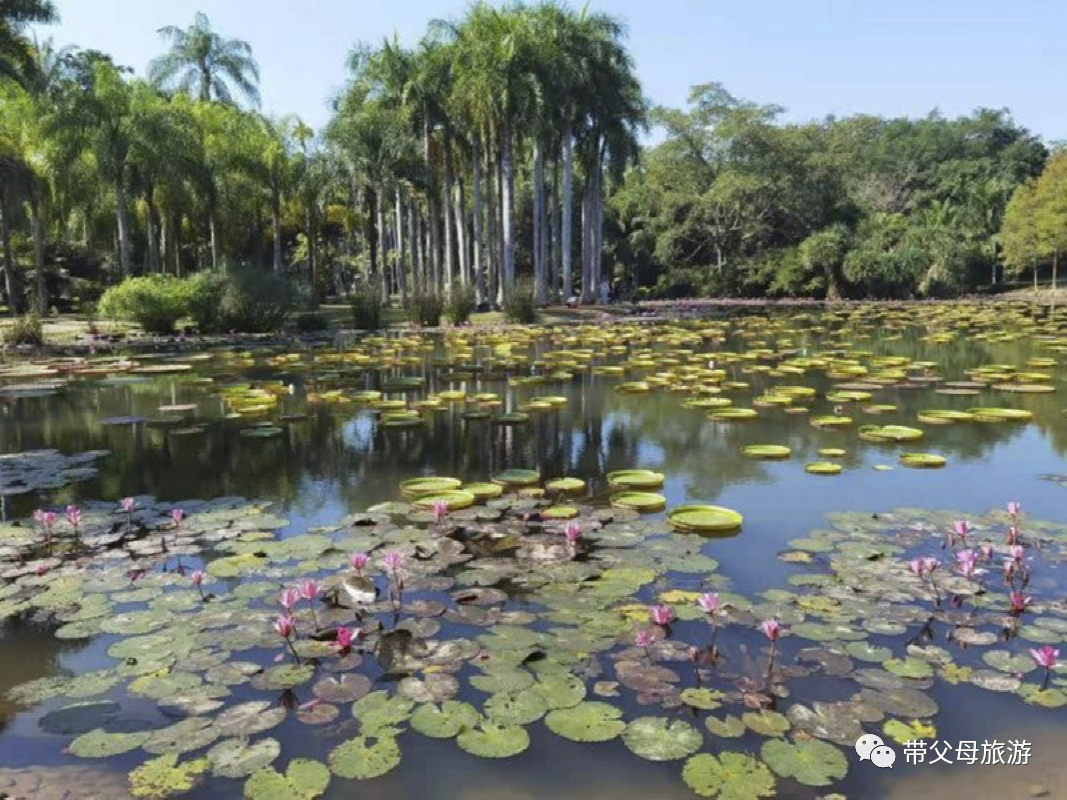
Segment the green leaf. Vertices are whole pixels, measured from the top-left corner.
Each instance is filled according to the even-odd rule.
[[[781,737],[790,729],[791,723],[785,715],[773,711],[766,710],[759,712],[749,712],[742,715],[742,719],[748,728],[757,733],[769,737]]]
[[[360,735],[338,746],[331,751],[328,757],[328,763],[333,773],[343,778],[359,780],[365,780],[378,777],[392,771],[401,762],[401,751],[394,737],[386,736]]]
[[[572,708],[552,710],[547,716],[545,722],[548,728],[558,735],[567,739],[583,742],[604,742],[615,738],[626,729],[626,723],[622,721],[622,711],[614,706],[601,702],[591,701],[580,703]]]
[[[384,691],[376,691],[361,698],[354,703],[352,707],[353,716],[360,722],[362,733],[371,734],[378,730],[390,728],[408,720],[415,705],[414,701],[402,696],[392,696]]]
[[[884,733],[898,743],[904,745],[907,741],[930,739],[936,739],[937,735],[936,727],[919,720],[912,720],[910,724],[899,720],[889,720],[883,727]]]
[[[483,707],[483,712],[488,719],[496,725],[505,726],[517,725],[521,726],[530,724],[544,716],[548,709],[543,697],[539,693],[532,691],[525,691],[516,693],[503,692],[495,694],[486,701]]]
[[[444,739],[453,738],[466,728],[475,727],[481,718],[477,710],[468,703],[448,699],[438,707],[432,704],[422,704],[411,717],[411,725],[413,729],[427,737]]]
[[[98,728],[75,738],[68,747],[68,752],[80,758],[104,758],[122,754],[142,747],[150,736],[150,732],[110,733]]]
[[[623,740],[627,747],[636,754],[651,761],[667,761],[681,759],[697,751],[703,743],[703,736],[698,730],[688,723],[681,720],[670,720],[660,717],[641,717],[630,722],[623,733]]]
[[[745,732],[746,726],[743,720],[737,716],[729,715],[722,719],[710,715],[704,722],[708,730],[712,735],[722,738],[736,738],[742,736]]]
[[[228,737],[247,736],[268,730],[282,723],[287,715],[285,708],[277,706],[269,700],[256,700],[230,707],[218,715],[215,722],[221,736]]]
[[[681,692],[680,698],[683,702],[692,707],[703,710],[714,710],[722,706],[723,692],[706,688],[687,688]]]
[[[219,777],[234,778],[243,778],[270,764],[277,758],[281,751],[280,742],[270,737],[250,744],[246,739],[226,739],[215,746],[206,754],[212,765],[213,774]]]
[[[683,780],[697,795],[718,800],[756,800],[760,798],[774,796],[776,780],[770,770],[758,760],[748,755],[728,752],[717,756],[705,753],[689,757],[683,769]]]
[[[246,782],[244,788],[244,797],[248,800],[312,800],[324,794],[328,787],[331,779],[330,771],[323,763],[306,759],[295,759],[290,764],[284,776],[268,767],[253,773]]]
[[[517,726],[500,727],[489,722],[483,722],[480,728],[466,729],[457,736],[457,744],[468,753],[485,758],[505,758],[517,755],[528,748],[530,741],[529,736],[525,729]]]
[[[178,754],[170,753],[148,761],[132,771],[129,776],[131,792],[135,797],[150,798],[165,798],[192,790],[200,777],[208,769],[210,762],[206,757],[181,764],[177,764]]]
[[[761,756],[764,762],[781,777],[794,779],[803,784],[811,786],[826,786],[844,777],[848,770],[848,762],[844,754],[836,747],[826,742],[818,740],[806,740],[793,743],[778,739],[773,739],[764,743],[761,750]]]

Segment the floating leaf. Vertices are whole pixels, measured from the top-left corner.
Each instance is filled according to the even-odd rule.
[[[277,758],[281,751],[280,742],[271,738],[262,739],[254,743],[242,738],[226,739],[207,752],[207,758],[211,762],[213,774],[219,777],[232,778],[243,778],[270,764]]]
[[[264,768],[252,774],[244,784],[244,797],[248,800],[311,800],[325,794],[331,779],[330,770],[322,763],[307,759],[295,759],[290,764],[284,776],[271,768]]]
[[[136,797],[151,798],[165,798],[190,791],[195,787],[199,779],[211,764],[207,758],[198,759],[178,764],[178,754],[170,753],[148,761],[132,771],[129,776],[131,793]]]
[[[178,754],[195,751],[207,746],[223,735],[227,735],[213,726],[211,720],[200,717],[190,717],[167,727],[154,731],[143,746],[146,752],[158,755],[167,754]]]
[[[82,702],[52,711],[42,717],[39,722],[39,728],[48,733],[63,735],[77,735],[91,731],[107,721],[114,718],[120,707],[117,703],[110,701],[101,702]]]
[[[67,748],[72,755],[82,758],[105,758],[125,753],[142,747],[149,737],[151,732],[109,733],[102,729],[97,728],[74,739]]]
[[[760,798],[774,796],[776,780],[770,770],[758,760],[749,755],[728,752],[715,755],[704,753],[690,757],[683,768],[683,780],[697,795],[722,800],[756,800]]]
[[[492,695],[484,704],[483,711],[486,717],[496,725],[502,726],[527,725],[543,717],[548,710],[547,705],[540,694],[532,691],[525,691],[515,693],[503,692]]]
[[[707,688],[691,688],[686,689],[681,692],[680,699],[689,706],[703,710],[714,710],[721,707],[724,694],[720,691],[714,690]]]
[[[567,739],[584,742],[600,742],[612,740],[626,729],[626,723],[621,720],[622,714],[620,709],[606,703],[590,701],[580,703],[572,708],[552,710],[545,718],[545,722],[549,729],[558,735]]]
[[[781,737],[792,727],[789,719],[781,713],[767,710],[759,712],[748,712],[742,715],[742,719],[748,728],[761,735],[771,737]]]
[[[794,779],[803,784],[811,786],[826,786],[844,777],[848,770],[848,761],[844,754],[836,747],[824,741],[816,740],[805,740],[790,742],[780,739],[772,739],[765,742],[761,749],[761,757],[771,769],[781,777]]]
[[[722,738],[737,738],[745,734],[746,726],[743,720],[736,716],[728,715],[722,719],[710,715],[706,720],[705,724],[709,732],[713,735]]]
[[[331,703],[339,703],[352,702],[369,693],[372,687],[371,681],[364,675],[357,673],[348,673],[338,676],[327,676],[316,682],[313,687],[313,694],[322,700]]]
[[[215,721],[221,736],[229,737],[250,735],[268,730],[282,723],[286,717],[287,711],[268,700],[257,700],[231,707],[219,714]]]
[[[934,726],[919,720],[912,720],[909,724],[898,720],[889,720],[883,727],[884,733],[893,740],[902,745],[909,741],[929,739],[933,740],[937,739],[937,731]]]
[[[452,700],[447,700],[439,706],[428,704],[421,705],[411,717],[411,725],[413,729],[427,737],[444,739],[453,738],[465,729],[474,727],[481,718],[477,710],[468,703]]]
[[[684,758],[699,749],[703,741],[701,733],[690,724],[681,720],[670,720],[660,717],[642,717],[629,722],[623,734],[623,741],[631,751],[645,759],[653,761],[666,761]]]
[[[529,736],[524,728],[516,726],[498,726],[488,722],[483,722],[480,727],[466,729],[459,734],[456,740],[461,749],[471,754],[485,758],[505,758],[517,755],[528,748],[530,741]]]

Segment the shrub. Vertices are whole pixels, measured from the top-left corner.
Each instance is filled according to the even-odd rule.
[[[302,333],[310,333],[326,331],[330,328],[329,320],[324,313],[316,311],[307,311],[301,313],[296,317],[295,324],[298,331]]]
[[[169,275],[150,275],[141,277],[128,278],[120,284],[107,290],[101,298],[98,308],[100,314],[108,318],[134,321],[149,333],[166,335],[173,332],[176,322],[187,314],[189,289],[184,281]]]
[[[350,295],[350,302],[353,325],[356,329],[365,330],[378,330],[382,328],[383,304],[379,290],[368,283],[360,283]]]
[[[294,288],[284,277],[257,268],[238,268],[229,270],[201,272],[187,279],[187,296],[188,312],[202,333],[214,333],[234,331],[246,333],[267,333],[279,329],[294,306],[296,295]]]
[[[534,324],[537,319],[537,306],[535,296],[535,288],[532,280],[526,279],[519,279],[515,284],[511,292],[504,300],[503,308],[506,321],[517,324]]]
[[[446,317],[453,325],[462,325],[467,323],[476,306],[475,290],[469,285],[454,285],[451,289],[446,311]]]
[[[440,294],[433,290],[420,289],[410,295],[407,311],[409,320],[412,324],[427,327],[435,327],[439,326],[444,307],[444,301]]]
[[[42,346],[44,342],[43,327],[40,317],[36,314],[30,313],[15,319],[12,325],[4,331],[4,343],[12,345],[25,345]]]

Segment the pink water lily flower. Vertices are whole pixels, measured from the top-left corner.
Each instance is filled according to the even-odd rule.
[[[718,611],[722,605],[719,597],[717,593],[704,593],[697,600],[698,604],[705,613],[712,614]]]
[[[1025,549],[1020,545],[1014,545],[1009,548],[1009,552],[1012,559],[1016,564],[1021,563],[1025,554]]]
[[[637,646],[644,648],[649,647],[655,640],[653,632],[649,629],[639,629],[635,635],[635,642]]]
[[[34,522],[47,531],[50,531],[56,520],[57,516],[55,512],[38,509],[34,512],[33,516]]]
[[[134,509],[136,502],[133,497],[124,497],[120,502],[120,506],[123,512],[130,514]]]
[[[387,551],[382,558],[382,564],[387,568],[395,572],[397,570],[402,567],[405,561],[405,557],[404,554],[398,551]]]
[[[438,500],[433,502],[431,507],[434,517],[437,522],[441,522],[448,516],[449,510],[449,505],[447,501],[443,500]]]
[[[357,572],[361,572],[369,564],[369,555],[360,551],[359,553],[354,553],[350,555],[349,559],[352,566]]]
[[[1008,514],[1012,517],[1017,517],[1021,513],[1022,509],[1021,503],[1017,501],[1009,501],[1006,506]]]
[[[908,562],[908,570],[915,576],[920,577],[924,574],[925,568],[924,558],[916,557]]]
[[[282,592],[279,600],[280,604],[286,611],[290,611],[298,602],[300,598],[299,592],[293,588],[287,588]]]
[[[1012,612],[1021,612],[1025,610],[1031,601],[1032,598],[1024,596],[1021,592],[1014,591],[1009,594],[1009,598]]]
[[[982,561],[988,561],[992,559],[993,553],[993,546],[989,544],[984,544],[979,547],[981,555]]]
[[[956,553],[959,568],[963,576],[970,577],[974,574],[977,562],[977,557],[973,550],[965,549]]]
[[[66,509],[65,514],[67,521],[73,528],[78,529],[82,522],[82,512],[78,506],[72,504],[67,506]]]
[[[197,570],[191,573],[191,578],[192,584],[198,587],[202,585],[205,577],[205,573],[201,570]]]
[[[1056,667],[1058,663],[1059,650],[1049,645],[1045,645],[1037,649],[1030,649],[1029,652],[1034,661],[1040,666],[1050,670]]]
[[[311,601],[315,599],[319,596],[321,589],[319,585],[313,580],[308,579],[301,583],[299,589],[299,594],[301,598]]]
[[[1014,545],[1018,544],[1020,536],[1019,530],[1015,525],[1009,526],[1007,536],[1007,543],[1010,545]]]
[[[669,625],[674,620],[675,616],[672,607],[666,604],[651,606],[650,613],[650,617],[653,623],[659,626],[664,627]]]
[[[293,618],[287,615],[283,615],[278,617],[274,625],[275,629],[280,636],[285,639],[290,639],[295,628]]]
[[[580,524],[576,521],[572,521],[567,523],[564,529],[564,535],[568,543],[572,545],[576,545],[581,538],[582,533]]]
[[[965,543],[970,530],[970,524],[965,520],[957,520],[953,522],[953,533],[961,538]]]
[[[771,642],[775,642],[780,638],[781,632],[781,626],[778,620],[773,618],[764,621],[759,625],[760,629]]]
[[[174,508],[171,512],[171,517],[174,524],[176,528],[180,528],[185,515],[184,511],[180,508]]]
[[[348,628],[342,627],[336,630],[336,638],[333,646],[340,650],[346,650],[350,649],[356,637],[352,630]]]

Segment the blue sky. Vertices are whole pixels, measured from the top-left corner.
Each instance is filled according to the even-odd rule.
[[[640,0],[591,0],[590,7],[621,17],[629,26],[629,42],[647,95],[655,102],[681,106],[691,85],[719,80],[736,96],[786,107],[788,119],[801,120],[862,112],[890,115],[921,115],[935,108],[952,117],[981,106],[1010,108],[1018,121],[1049,140],[1067,139],[1067,103],[1063,102],[1067,49],[1056,46],[1067,17],[1057,0]],[[264,110],[273,113],[297,113],[316,129],[329,118],[326,99],[344,83],[344,58],[354,42],[399,34],[402,41],[415,42],[430,18],[461,16],[468,0],[110,0],[58,0],[62,24],[41,28],[38,35],[105,51],[140,73],[163,46],[155,30],[166,24],[189,25],[196,10],[207,13],[218,32],[250,41],[261,67]]]

